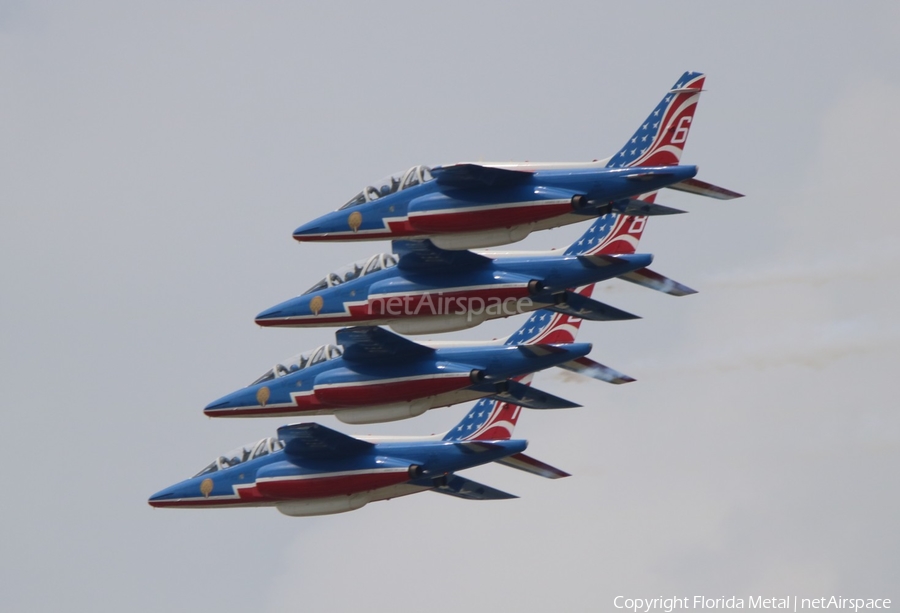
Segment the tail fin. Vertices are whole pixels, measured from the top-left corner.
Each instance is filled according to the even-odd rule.
[[[702,73],[686,72],[678,80],[625,145],[607,163],[608,168],[621,167],[678,165],[705,79]],[[566,255],[589,254],[634,254],[646,222],[646,216],[628,216],[609,213],[596,219],[586,232],[566,250]],[[655,204],[656,191],[637,197],[638,202]],[[706,191],[717,189],[732,198],[732,192],[711,186]],[[682,189],[702,189],[691,184]]]
[[[479,400],[460,422],[445,434],[442,440],[449,441],[472,440],[502,440],[511,438],[514,429],[522,407],[499,400],[484,398]],[[582,319],[572,316],[543,309],[534,312],[523,325],[506,340],[506,344],[510,345],[544,343],[574,343]],[[531,383],[532,373],[512,380],[527,385]],[[579,293],[589,297],[594,285],[590,285],[579,289]]]
[[[523,325],[506,339],[505,344],[512,345],[545,343],[549,344],[558,343],[573,343],[583,320],[573,315],[542,309],[533,312]],[[593,284],[578,289],[577,293],[589,298],[593,289]]]
[[[679,79],[625,145],[609,160],[607,167],[665,166],[678,164],[686,141],[705,77],[702,73],[686,72]]]
[[[647,217],[633,217],[624,215],[606,214],[595,220],[584,234],[567,248],[564,255],[597,255],[634,254],[647,222]],[[546,310],[539,310],[534,312],[520,328],[507,338],[506,344],[565,343],[573,343],[577,334],[582,320],[574,316]],[[577,293],[590,299],[594,287],[593,284],[578,288]],[[656,191],[642,198],[649,202],[654,202]]]
[[[510,438],[521,410],[520,406],[488,398],[480,399],[460,422],[442,438],[447,441],[466,440],[498,440]],[[584,244],[593,240],[593,245],[584,251],[572,251],[580,247],[577,240],[565,253],[605,254],[634,253],[647,218],[610,214],[597,219],[582,237]],[[521,327],[507,338],[506,345],[546,343],[573,343],[583,320],[571,315],[541,309],[533,313]],[[578,294],[590,298],[594,284],[577,289]],[[524,377],[513,379],[524,384],[530,384],[532,378],[530,374]],[[648,200],[656,197],[654,193],[649,195]]]
[[[489,398],[480,399],[460,422],[442,438],[447,441],[472,440],[499,440],[511,438],[514,429],[521,410],[520,406]],[[544,343],[573,343],[582,320],[572,316],[542,309],[534,312],[523,325],[507,339],[506,344],[510,345]],[[532,374],[512,379],[528,386],[532,379]],[[579,293],[589,296],[594,286],[590,285],[580,289]]]
[[[635,253],[648,219],[647,217],[634,217],[610,213],[598,218],[582,236],[567,248],[564,255],[610,255]],[[675,296],[682,296],[698,293],[693,289],[653,271],[648,268],[643,268],[618,277],[624,280]],[[654,203],[657,191],[640,198],[645,201]]]
[[[483,398],[476,403],[457,425],[446,433],[442,440],[447,441],[478,440],[505,440],[510,439],[522,409],[520,406],[488,398]],[[514,379],[525,384],[531,383],[532,375]]]
[[[644,216],[635,217],[610,213],[596,219],[584,234],[566,249],[565,255],[593,255],[602,254],[606,255],[629,254],[635,253],[648,218]],[[645,201],[652,203],[655,199],[655,192],[641,198]]]

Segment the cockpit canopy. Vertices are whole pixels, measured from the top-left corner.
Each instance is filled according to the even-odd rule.
[[[388,195],[432,180],[431,169],[423,164],[411,168],[402,174],[390,175],[368,186],[361,192],[339,209],[341,210],[369,202]]]
[[[280,450],[284,448],[284,443],[273,437],[268,437],[256,443],[242,446],[235,449],[219,457],[194,476],[197,477],[208,474],[240,464],[249,460],[258,458]]]
[[[316,364],[342,356],[343,349],[340,345],[327,344],[294,356],[289,359],[277,364],[271,369],[249,385],[255,385],[262,382],[278,378]]]
[[[366,260],[362,260],[343,267],[331,273],[312,287],[302,294],[305,295],[317,291],[336,286],[340,284],[380,270],[390,268],[396,265],[398,261],[398,256],[388,253],[375,255]]]

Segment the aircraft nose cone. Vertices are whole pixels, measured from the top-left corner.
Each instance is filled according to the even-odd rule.
[[[307,236],[315,234],[319,234],[323,231],[318,220],[299,226],[293,233],[293,238],[301,242]]]
[[[233,405],[232,400],[232,394],[214,401],[206,406],[202,411],[208,416],[215,416]]]
[[[154,494],[148,499],[148,503],[150,506],[157,507],[166,506],[165,502],[178,497],[175,490],[175,486],[170,487],[162,490]]]
[[[206,406],[202,411],[209,417],[225,417],[242,416],[247,411],[252,411],[265,406],[269,399],[270,391],[268,385],[243,388],[216,400]]]
[[[285,316],[283,310],[280,305],[260,312],[255,318],[256,323],[261,326],[270,326],[275,324],[272,321]]]

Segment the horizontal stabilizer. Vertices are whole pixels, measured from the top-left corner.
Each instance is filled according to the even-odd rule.
[[[671,295],[678,296],[683,296],[697,293],[697,291],[691,288],[666,277],[647,268],[643,268],[620,276],[618,278]]]
[[[521,470],[547,478],[556,479],[571,476],[570,474],[542,462],[523,453],[518,453],[495,461],[497,463]]]
[[[290,457],[309,459],[334,459],[367,453],[373,447],[371,443],[350,436],[316,423],[299,423],[280,427],[277,431],[279,440],[283,441],[285,445],[285,453]]]
[[[629,216],[655,216],[679,214],[686,213],[686,211],[635,198],[628,200],[627,205],[619,212],[624,215]]]
[[[655,179],[674,176],[675,172],[668,172],[656,170],[655,171],[637,172],[626,175],[624,175],[624,178],[630,181],[643,182]]]
[[[335,335],[337,343],[344,348],[343,359],[349,362],[372,362],[383,363],[387,360],[408,360],[424,356],[434,352],[434,349],[414,342],[377,326],[356,326],[338,330]]]
[[[670,94],[691,93],[700,93],[705,90],[701,88],[675,88],[669,91]]]
[[[694,178],[692,178],[667,186],[668,189],[671,189],[722,200],[728,200],[743,197],[742,194],[701,181]]]
[[[558,367],[592,378],[614,384],[621,384],[635,381],[635,379],[606,366],[598,363],[586,357],[583,357],[558,365]]]
[[[504,446],[494,443],[483,441],[460,441],[454,443],[456,447],[466,453],[471,453],[475,454],[490,451],[495,451],[504,449]]]
[[[571,291],[567,291],[553,296],[559,301],[554,305],[545,307],[549,310],[573,316],[592,321],[606,321],[638,319],[641,317]]]
[[[635,269],[640,266],[639,262],[647,262],[648,266],[653,260],[653,254],[637,254],[635,253],[617,254],[595,253],[593,254],[576,254],[577,258],[583,263],[591,266],[597,268],[620,267],[624,265],[636,265]]]
[[[450,251],[438,248],[431,241],[427,240],[398,240],[392,242],[392,252],[400,255],[398,266],[403,271],[426,273],[437,272],[453,272],[457,273],[484,267],[492,262],[490,258],[465,250]]]
[[[508,380],[497,384],[492,384],[497,392],[489,398],[499,401],[534,409],[548,409],[573,408],[581,406],[575,403],[513,380]]]
[[[518,497],[516,496],[467,479],[455,474],[451,474],[436,480],[432,491],[439,493],[470,500],[490,500],[513,499]]]
[[[462,163],[445,166],[440,166],[430,169],[438,185],[459,188],[497,187],[520,184],[529,180],[534,172],[485,166],[468,163]]]

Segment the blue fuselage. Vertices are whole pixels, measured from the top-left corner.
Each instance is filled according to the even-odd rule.
[[[408,270],[402,265],[377,271],[334,286],[310,292],[283,302],[257,315],[256,323],[262,326],[285,327],[303,327],[368,324],[393,324],[399,320],[419,320],[422,332],[438,332],[471,327],[484,321],[531,311],[553,303],[554,295],[567,289],[599,282],[648,266],[652,261],[652,255],[635,254],[610,257],[605,260],[593,260],[575,255],[484,258],[477,260],[477,266],[459,267],[451,266]]]
[[[588,342],[551,345],[495,345],[471,347],[450,347],[431,350],[425,355],[407,359],[391,358],[359,361],[338,357],[263,380],[216,400],[203,410],[209,416],[236,417],[334,414],[347,423],[368,423],[413,417],[429,409],[489,396],[495,393],[492,384],[568,362],[588,354],[592,348]]]
[[[439,441],[376,443],[364,453],[326,459],[316,459],[291,455],[285,449],[243,461],[222,469],[212,469],[160,491],[148,500],[153,507],[194,507],[278,506],[280,510],[292,515],[312,515],[345,511],[361,507],[369,501],[419,492],[434,487],[434,480],[446,474],[494,461],[522,451],[528,446],[525,440],[501,440],[470,443]]]
[[[336,241],[431,237],[440,247],[463,248],[470,246],[489,246],[519,240],[532,230],[554,227],[609,212],[609,203],[624,209],[626,200],[691,178],[697,173],[697,166],[672,166],[629,168],[585,167],[539,170],[512,185],[492,186],[487,185],[471,186],[448,185],[439,178],[395,192],[373,200],[331,212],[297,228],[292,236],[299,241]],[[441,245],[441,237],[458,236],[469,233],[482,234],[482,238],[469,243]],[[508,230],[523,227],[522,232],[513,231],[506,237],[491,234],[492,230]]]

